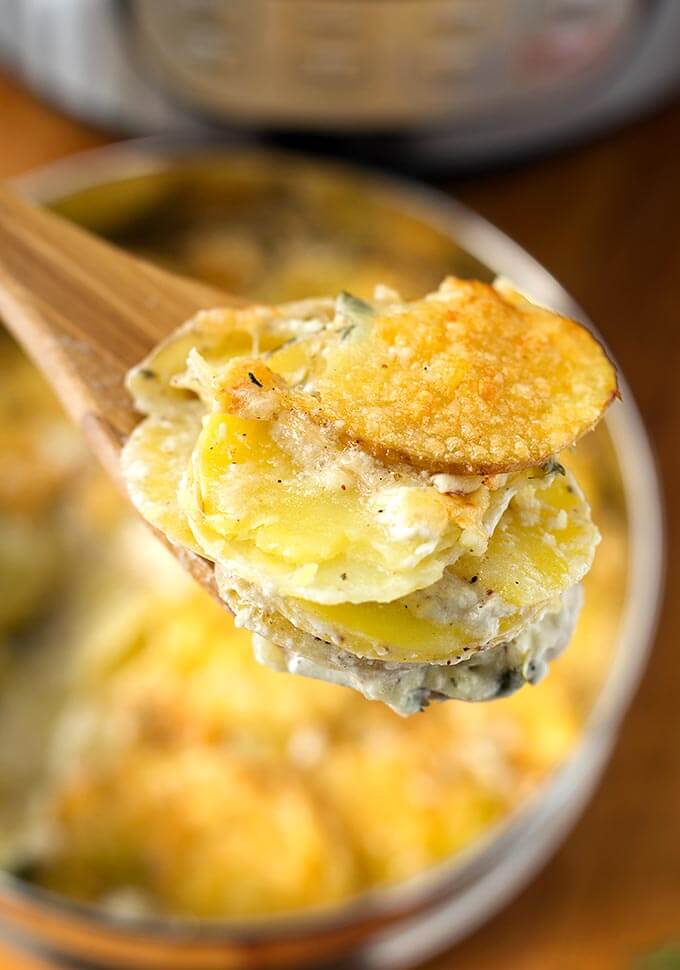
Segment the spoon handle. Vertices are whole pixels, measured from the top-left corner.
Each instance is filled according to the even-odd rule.
[[[123,252],[61,218],[26,202],[0,183],[0,313],[6,325],[45,374],[75,422],[82,428],[110,469],[122,442],[138,419],[123,385],[124,373],[170,331],[201,308],[234,302],[210,287],[172,275]]]

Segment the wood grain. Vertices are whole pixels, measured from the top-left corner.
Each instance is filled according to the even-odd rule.
[[[120,446],[139,419],[124,385],[126,372],[174,329],[201,309],[235,302],[231,298],[208,286],[170,274],[131,256],[66,221],[19,198],[0,183],[0,311],[7,326],[42,370],[76,424],[80,426],[109,471],[117,477]]]
[[[680,705],[677,698],[680,671],[680,506],[673,501],[680,476],[680,295],[680,177],[678,171],[680,103],[589,146],[509,171],[445,186],[515,238],[560,279],[602,329],[630,381],[656,446],[668,494],[668,596],[650,669],[628,717],[615,756],[596,797],[565,846],[524,893],[497,918],[431,966],[431,970],[616,970],[632,966],[637,955],[680,936]],[[0,78],[0,109],[4,121],[11,119],[13,134],[0,155],[0,178],[103,140],[99,135],[62,118]],[[0,948],[0,967],[35,970],[30,961],[16,959]]]
[[[120,478],[120,451],[125,440],[139,419],[124,385],[125,373],[174,329],[202,309],[237,302],[212,287],[171,274],[132,257],[58,217],[21,199],[0,183],[0,310],[1,318],[42,371],[110,475],[125,490]],[[160,533],[156,533],[189,573],[216,596],[213,565],[198,556],[167,541]]]

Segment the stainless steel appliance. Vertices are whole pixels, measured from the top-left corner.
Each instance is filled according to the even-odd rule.
[[[81,116],[129,132],[145,133],[216,126],[231,131],[304,135],[316,148],[323,139],[335,149],[402,162],[477,164],[527,152],[590,133],[632,115],[673,88],[680,80],[680,4],[675,0],[93,0],[0,0],[0,48],[6,61],[41,94]]]

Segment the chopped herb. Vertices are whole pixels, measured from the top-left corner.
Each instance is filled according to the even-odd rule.
[[[154,370],[148,368],[144,368],[140,370],[141,376],[146,379],[154,379],[158,376]]]
[[[343,290],[338,296],[336,302],[336,312],[354,326],[367,322],[375,316],[375,310],[369,303]],[[343,332],[343,340],[347,335]]]
[[[564,476],[566,475],[566,471],[563,465],[554,459],[550,459],[541,465],[541,469],[546,475],[557,474]]]
[[[486,592],[486,596],[491,596],[494,592],[494,590],[492,589],[487,589]]]
[[[499,677],[495,697],[501,697],[506,696],[513,691],[515,684],[515,674],[513,670],[508,669]]]
[[[347,580],[347,574],[348,573],[344,572],[342,573],[341,573],[340,577],[343,581]]]
[[[261,388],[263,387],[263,385],[251,371],[248,371],[248,376],[251,382],[255,385]]]

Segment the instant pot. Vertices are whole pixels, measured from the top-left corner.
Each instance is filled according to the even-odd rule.
[[[3,57],[37,92],[83,118],[130,133],[152,133],[217,127],[239,137],[253,136],[410,166],[477,166],[519,156],[599,131],[636,113],[674,89],[680,80],[680,2],[676,0],[95,0],[0,0],[0,47]]]

